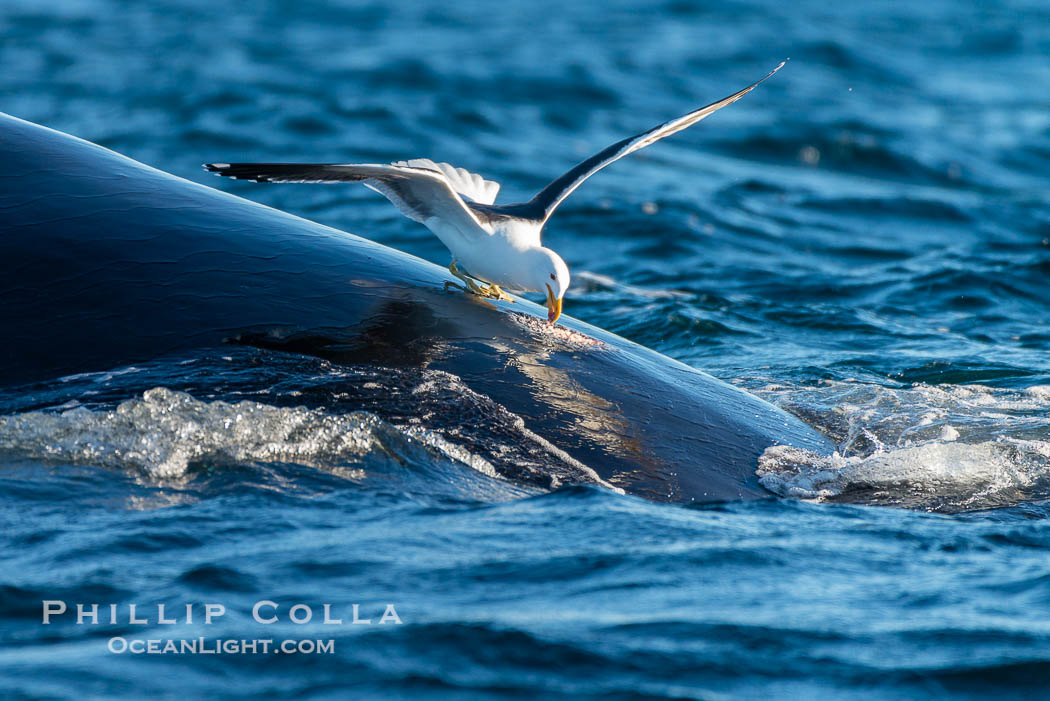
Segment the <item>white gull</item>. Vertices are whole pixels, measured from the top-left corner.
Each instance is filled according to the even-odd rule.
[[[501,185],[452,165],[421,159],[379,164],[213,163],[203,167],[221,176],[267,183],[317,183],[360,182],[387,197],[405,216],[426,226],[444,243],[454,258],[448,270],[463,282],[467,291],[486,297],[514,301],[501,290],[545,292],[549,323],[557,321],[570,280],[569,268],[557,253],[541,244],[541,232],[555,210],[583,181],[612,162],[692,125],[747,94],[784,65],[783,61],[762,79],[725,98],[605,148],[557,178],[528,202],[498,205],[494,202]]]

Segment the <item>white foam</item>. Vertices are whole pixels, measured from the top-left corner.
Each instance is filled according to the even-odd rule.
[[[1011,501],[1013,495],[1026,493],[1038,480],[1050,477],[1050,461],[1036,461],[1018,451],[1018,446],[1006,442],[971,444],[934,442],[890,451],[878,451],[866,457],[844,457],[837,453],[829,457],[803,450],[779,446],[767,449],[759,459],[757,474],[762,485],[780,495],[822,501],[840,497],[859,496],[858,501],[956,509],[981,508]],[[1050,443],[1044,441],[1037,450],[1045,455],[1050,454]]]
[[[1027,394],[1042,402],[1050,404],[1050,386],[1045,385],[1036,386],[1030,387],[1025,390]]]
[[[777,494],[815,500],[848,500],[953,510],[979,508],[1050,496],[1050,389],[1040,386],[1019,390],[974,386],[940,385],[885,386],[859,382],[825,381],[816,386],[763,385],[755,391],[812,422],[836,442],[838,449],[831,457],[784,446],[769,447],[760,458],[756,472],[761,484]]]
[[[155,479],[176,479],[184,476],[192,462],[286,462],[318,467],[339,468],[345,476],[359,478],[364,474],[353,465],[369,453],[403,456],[414,451],[436,452],[494,478],[497,473],[487,462],[422,429],[410,435],[363,411],[337,415],[302,407],[278,407],[251,401],[236,402],[202,401],[181,392],[156,387],[139,398],[124,401],[112,410],[91,410],[81,407],[57,413],[33,412],[0,417],[0,452],[33,459],[136,470]]]

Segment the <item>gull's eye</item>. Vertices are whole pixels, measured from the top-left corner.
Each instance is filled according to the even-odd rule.
[[[552,280],[556,280],[556,275],[553,273],[550,274],[550,279]]]

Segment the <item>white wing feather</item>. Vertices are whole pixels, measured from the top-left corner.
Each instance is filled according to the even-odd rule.
[[[438,163],[428,159],[421,158],[395,162],[393,165],[435,170],[443,174],[450,185],[456,192],[476,203],[490,205],[494,203],[500,187],[499,183],[487,180],[481,176],[447,163]]]

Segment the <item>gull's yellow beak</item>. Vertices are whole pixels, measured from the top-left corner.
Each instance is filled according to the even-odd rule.
[[[562,299],[556,298],[549,284],[546,285],[547,291],[548,320],[552,325],[560,317],[562,310]]]

